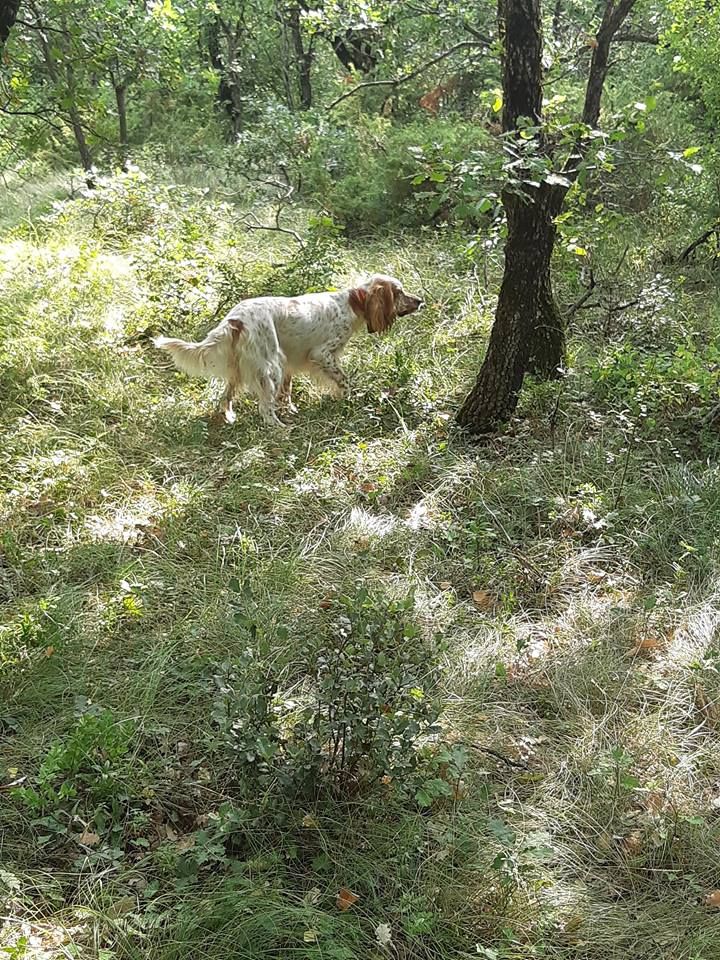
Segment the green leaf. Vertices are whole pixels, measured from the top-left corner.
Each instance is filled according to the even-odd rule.
[[[687,148],[683,151],[683,157],[687,159],[688,158],[693,156],[699,152],[702,148],[698,146],[695,146]]]
[[[503,105],[503,101],[501,97],[497,96],[492,105],[492,110],[496,113],[500,112]]]

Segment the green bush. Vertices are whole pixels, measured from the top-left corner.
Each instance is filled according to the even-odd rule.
[[[281,105],[271,105],[251,131],[244,133],[228,162],[231,173],[257,171],[258,178],[267,165],[267,157],[275,158],[275,166],[299,187],[301,196],[323,209],[351,232],[362,232],[381,225],[413,226],[432,223],[437,217],[465,220],[478,213],[471,206],[484,200],[483,178],[492,165],[490,153],[479,149],[493,143],[481,127],[458,120],[422,119],[399,127],[383,117],[364,117],[349,124],[308,113],[301,122]]]
[[[250,634],[255,646],[234,662],[224,664],[215,677],[216,689],[214,716],[222,742],[236,757],[242,788],[252,797],[278,787],[284,797],[293,794],[307,797],[370,786],[384,780],[414,794],[419,787],[415,776],[424,760],[422,748],[439,729],[440,701],[434,689],[437,681],[436,646],[422,639],[418,630],[408,619],[413,599],[387,603],[362,590],[340,600],[327,637],[301,645],[298,651],[303,675],[291,689],[282,689],[277,667],[262,658],[263,641],[257,624],[240,611],[235,617]],[[286,644],[290,636],[281,626],[275,630],[275,640]]]
[[[598,398],[607,404],[624,406],[633,416],[642,432],[653,434],[659,423],[689,418],[690,423],[697,424],[697,418],[715,405],[720,385],[720,349],[716,343],[699,345],[689,337],[673,351],[658,350],[647,351],[626,342],[610,353],[590,363],[590,373]]]

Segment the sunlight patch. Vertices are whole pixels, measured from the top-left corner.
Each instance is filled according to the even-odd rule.
[[[27,261],[34,251],[31,244],[21,240],[14,240],[0,244],[0,266],[4,269],[12,269],[21,263]]]
[[[86,528],[95,542],[113,542],[125,544],[136,544],[142,542],[146,535],[158,532],[157,524],[159,508],[157,501],[149,497],[144,497],[130,505],[119,508],[112,513],[105,516],[98,514],[88,516],[85,523]]]
[[[123,330],[124,322],[124,311],[122,307],[118,305],[111,305],[105,313],[103,324],[104,329],[109,333],[117,333]]]
[[[130,277],[133,273],[133,267],[132,263],[128,257],[119,254],[109,253],[99,254],[96,260],[96,265],[98,270],[110,276],[114,279],[124,279]]]
[[[371,537],[382,538],[393,532],[397,526],[397,519],[390,514],[381,515],[373,514],[361,507],[353,507],[344,528],[344,532],[356,537]]]

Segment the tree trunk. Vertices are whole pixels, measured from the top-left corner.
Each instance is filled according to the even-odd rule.
[[[637,0],[620,0],[616,3],[611,0],[607,0],[601,23],[596,35],[587,83],[583,114],[583,123],[595,128],[599,121],[602,93],[608,69],[610,48],[616,33],[631,11]]]
[[[1,53],[16,19],[19,7],[19,0],[0,0],[0,51]]]
[[[302,33],[299,4],[292,4],[287,11],[287,24],[291,37],[298,75],[300,108],[305,111],[312,106],[311,68],[313,58],[311,50],[305,50]]]
[[[564,336],[552,290],[550,267],[556,232],[554,221],[558,204],[563,200],[543,184],[532,199],[505,191],[503,198],[508,224],[508,235],[505,250],[505,269],[487,353],[478,378],[457,416],[459,424],[474,433],[489,433],[512,416],[526,372],[533,369],[553,372],[558,353],[562,355],[564,348]]]
[[[372,35],[365,35],[361,32],[350,30],[343,35],[333,36],[330,41],[336,56],[347,70],[353,69],[364,74],[369,74],[376,68],[381,58],[379,50],[374,46]]]
[[[243,108],[239,73],[236,66],[236,59],[241,29],[240,23],[233,26],[220,18],[216,18],[208,30],[207,37],[208,49],[211,65],[219,73],[218,101],[227,116],[231,126],[231,135],[234,140],[242,130]],[[221,46],[221,34],[224,42]]]
[[[121,155],[121,166],[123,171],[127,171],[128,155],[128,134],[126,104],[126,92],[127,88],[125,84],[114,84],[114,89],[116,100],[119,128],[119,136]]]
[[[552,37],[556,42],[560,40],[562,33],[563,0],[556,0],[552,20]]]
[[[565,197],[587,151],[587,139],[579,142],[565,166],[565,182],[531,187],[527,184],[502,194],[508,222],[504,274],[488,349],[476,382],[457,415],[458,423],[472,433],[489,433],[513,415],[526,372],[549,378],[559,375],[564,358],[565,340],[564,326],[553,296],[550,267],[556,235],[555,220],[562,210]],[[526,117],[539,126],[542,121],[542,37],[541,0],[498,0],[498,16],[503,48],[503,128],[506,133],[516,129],[519,117]],[[637,0],[606,0],[605,10],[593,52],[582,119],[591,128],[598,124],[603,86],[608,67],[610,43]],[[539,131],[540,151],[548,150]]]
[[[507,235],[504,272],[495,319],[486,356],[476,382],[457,416],[458,424],[475,433],[488,433],[512,415],[531,359],[542,356],[543,366],[555,360],[554,354],[564,341],[553,300],[550,278],[550,262],[555,236],[551,204],[553,193],[543,187],[539,189],[526,186],[520,192],[504,190],[503,200],[507,218]],[[519,119],[524,116],[539,125],[541,121],[542,97],[542,30],[540,0],[498,0],[499,31],[503,41],[503,131],[515,131]],[[541,322],[545,329],[542,335],[535,333]]]
[[[88,174],[91,170],[93,165],[92,160],[92,156],[86,140],[79,112],[76,106],[72,105],[68,111],[75,140],[83,170]],[[88,186],[92,185],[88,179]]]
[[[92,157],[85,135],[82,121],[75,97],[75,91],[74,72],[72,64],[69,60],[66,64],[66,92],[69,103],[67,114],[71,126],[83,169],[86,173],[86,183],[89,189],[95,188],[94,178],[91,171],[93,166]],[[41,48],[48,75],[57,89],[61,88],[61,75],[47,39],[46,34],[40,29],[39,34]],[[37,11],[34,10],[38,26],[42,26]]]
[[[92,156],[85,135],[80,113],[75,100],[75,78],[73,66],[68,61],[66,68],[68,98],[70,102],[68,112],[82,167],[86,174],[86,184],[91,190],[95,185],[92,170],[93,165]]]

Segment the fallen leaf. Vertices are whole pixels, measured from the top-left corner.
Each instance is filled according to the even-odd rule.
[[[316,829],[320,826],[317,820],[312,814],[306,814],[303,818],[301,822],[303,827],[308,828]]]
[[[304,932],[303,938],[304,942],[308,943],[312,943],[317,942],[318,938],[318,931],[314,929],[309,929]]]
[[[49,658],[53,655],[55,651],[55,647],[51,645],[52,646],[48,646],[45,650],[45,656]]]
[[[642,850],[642,840],[640,835],[636,830],[624,837],[622,845],[624,849],[631,855],[638,855]]]
[[[347,911],[354,903],[358,901],[359,896],[355,894],[346,888],[341,888],[337,896],[336,905],[341,912]]]
[[[489,610],[495,605],[495,599],[493,594],[485,590],[474,590],[472,596],[473,602],[480,610]]]
[[[649,636],[642,639],[637,642],[633,650],[634,654],[654,651],[660,649],[662,645],[661,640],[657,637],[653,636]]]
[[[93,831],[85,830],[77,839],[80,844],[86,846],[96,846],[100,841],[100,836]]]
[[[176,842],[178,839],[178,835],[169,824],[165,824],[164,831],[166,836],[169,841]]]
[[[111,904],[107,912],[110,917],[119,918],[133,912],[137,906],[136,898],[132,896],[125,896]]]
[[[178,741],[176,745],[176,750],[178,757],[184,757],[188,755],[190,751],[190,743],[183,741]]]
[[[441,581],[438,585],[441,590],[446,591],[451,590],[453,585],[450,581]]]
[[[319,603],[319,609],[328,609],[332,606],[333,600],[332,595],[326,595]]]
[[[381,923],[376,927],[375,932],[376,941],[379,946],[389,946],[392,941],[391,927],[385,923]]]
[[[360,490],[364,493],[369,494],[377,491],[377,485],[370,481],[365,481],[360,486]]]
[[[705,905],[720,908],[720,890],[714,890],[705,897],[704,901]]]
[[[188,834],[179,838],[176,845],[176,849],[181,853],[194,848],[196,843],[196,838],[192,834]]]

